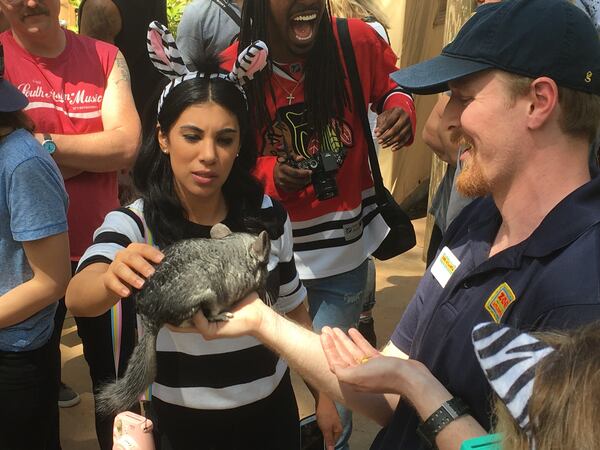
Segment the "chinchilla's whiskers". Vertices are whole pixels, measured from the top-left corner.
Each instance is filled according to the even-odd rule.
[[[266,305],[271,306],[275,305],[274,304],[274,301],[270,293],[267,291],[265,295],[265,301]]]

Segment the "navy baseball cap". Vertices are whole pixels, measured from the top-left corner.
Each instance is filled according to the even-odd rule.
[[[591,20],[584,12],[566,0],[505,0],[501,2],[481,5],[460,30],[454,41],[447,45],[439,56],[395,72],[389,75],[399,86],[415,94],[433,94],[448,90],[448,82],[488,69],[496,69],[532,78],[543,76],[551,77],[559,86],[593,94],[600,95],[600,40]]]
[[[28,105],[28,98],[9,82],[4,79],[4,62],[3,47],[0,45],[0,112],[13,112],[18,111],[24,108]]]

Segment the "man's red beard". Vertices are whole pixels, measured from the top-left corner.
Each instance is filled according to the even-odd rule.
[[[471,198],[481,197],[490,193],[490,187],[488,182],[484,176],[479,165],[471,161],[466,164],[463,163],[461,167],[461,171],[455,181],[458,192],[464,196]]]
[[[461,133],[451,137],[453,141],[460,145],[461,148],[468,148],[471,153],[468,160],[461,163],[461,171],[455,181],[458,192],[464,196],[471,198],[481,197],[490,193],[490,186],[483,173],[479,164],[475,162],[474,157],[475,148],[473,142]]]

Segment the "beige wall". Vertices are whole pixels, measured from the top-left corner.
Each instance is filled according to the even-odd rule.
[[[65,20],[67,24],[67,28],[72,30],[76,30],[77,26],[77,17],[75,9],[68,0],[61,0],[61,7],[60,16],[59,16],[61,20]]]
[[[439,13],[445,9],[446,0],[381,0],[381,4],[390,19],[391,26],[390,35],[392,46],[398,55],[400,67],[405,67],[439,54],[443,42],[444,23],[440,18]],[[415,101],[417,112],[417,127],[415,141],[411,147],[402,149],[395,153],[383,150],[380,154],[380,158],[384,180],[397,200],[401,202],[419,186],[429,181],[431,162],[431,151],[426,147],[421,138],[422,128],[435,102],[435,98],[431,96],[416,96]]]

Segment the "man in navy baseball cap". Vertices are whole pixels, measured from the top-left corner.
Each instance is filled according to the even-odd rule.
[[[432,94],[448,90],[448,82],[488,69],[496,69],[528,77],[549,76],[560,86],[588,93],[600,94],[600,48],[596,31],[586,14],[565,0],[509,0],[498,3],[483,5],[460,30],[454,41],[445,47],[439,56],[393,73],[390,77],[404,88],[416,94]]]
[[[4,79],[4,64],[3,47],[0,45],[0,112],[13,112],[18,111],[26,107],[28,103],[28,99],[15,87],[11,83]]]

